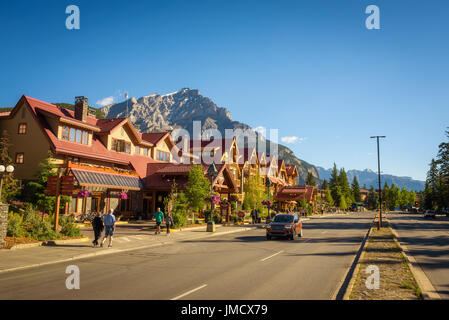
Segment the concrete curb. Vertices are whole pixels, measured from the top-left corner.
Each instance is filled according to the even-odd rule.
[[[407,264],[419,287],[421,291],[422,298],[426,300],[440,300],[441,298],[421,267],[411,254],[410,256],[410,251],[405,244],[401,244],[399,240],[400,238],[397,232],[393,229],[391,221],[389,224],[389,228],[392,232],[395,238],[395,242],[399,247],[405,259]]]
[[[31,268],[49,265],[65,262],[73,261],[88,258],[105,255],[123,252],[127,252],[170,244],[178,243],[182,241],[198,239],[234,233],[251,230],[253,228],[239,228],[237,229],[224,232],[216,233],[205,233],[204,235],[183,239],[175,240],[171,242],[167,241],[163,241],[158,243],[149,244],[137,247],[120,249],[110,249],[106,248],[102,250],[97,250],[93,252],[85,254],[81,254],[76,256],[57,260],[40,263],[24,266],[0,270],[0,274],[10,272],[21,270],[29,269]]]
[[[89,238],[85,237],[81,238],[74,239],[60,240],[51,240],[35,242],[36,243],[19,244],[15,245],[8,249],[6,250],[15,250],[24,249],[41,246],[51,246],[67,244],[79,242],[85,242],[89,240]]]
[[[52,240],[46,241],[41,244],[44,246],[54,246],[68,244],[80,242],[85,242],[89,241],[89,239],[88,237],[85,237],[76,239],[60,240]]]
[[[367,241],[371,233],[374,224],[371,224],[361,244],[353,261],[349,267],[345,275],[340,282],[339,289],[335,291],[331,299],[332,300],[349,300],[350,293],[351,293],[355,283],[360,267],[359,261],[363,258],[365,252],[366,246]],[[345,282],[347,284],[345,287]]]

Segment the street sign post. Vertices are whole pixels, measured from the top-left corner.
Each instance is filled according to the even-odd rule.
[[[58,174],[58,176],[47,176],[47,183],[46,194],[49,195],[56,196],[55,211],[55,221],[54,223],[55,227],[55,231],[57,231],[59,224],[59,217],[60,201],[61,195],[71,196],[73,192],[74,188],[74,176],[62,176],[62,174]]]

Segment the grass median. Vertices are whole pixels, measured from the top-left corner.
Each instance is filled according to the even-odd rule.
[[[350,300],[414,300],[421,299],[421,291],[408,266],[401,249],[397,243],[387,221],[383,221],[383,226],[378,230],[376,226],[373,227],[365,247],[364,252],[359,262],[359,267],[355,282],[349,297]],[[373,284],[373,270],[376,266],[379,271],[379,289],[371,288],[369,284]]]

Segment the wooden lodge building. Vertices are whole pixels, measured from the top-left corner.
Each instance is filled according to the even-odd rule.
[[[315,193],[305,192],[299,186],[293,187],[299,174],[295,165],[285,165],[283,160],[257,152],[253,149],[238,149],[236,139],[190,141],[190,154],[182,154],[188,161],[181,164],[175,162],[172,155],[179,151],[172,140],[169,132],[151,133],[140,133],[127,118],[105,119],[98,119],[88,114],[88,103],[86,97],[76,97],[74,111],[35,99],[23,95],[11,111],[0,113],[0,133],[7,132],[10,140],[9,153],[14,162],[15,176],[22,184],[34,179],[40,168],[39,164],[52,152],[51,162],[56,165],[61,175],[74,177],[74,187],[70,203],[64,208],[66,213],[80,214],[86,212],[116,210],[124,216],[150,218],[158,206],[163,208],[163,201],[169,192],[174,180],[180,190],[187,184],[187,174],[191,169],[195,160],[202,159],[206,155],[213,158],[218,172],[213,179],[213,189],[225,199],[229,199],[234,194],[238,201],[243,201],[244,193],[244,185],[252,174],[260,174],[264,183],[268,178],[271,182],[271,190],[280,209],[285,209],[288,205],[305,195],[308,201],[313,202]],[[90,193],[87,197],[79,196],[84,189]],[[209,166],[202,163],[203,170],[206,174]],[[291,197],[292,192],[296,192],[296,197]],[[128,197],[119,196],[125,192]]]

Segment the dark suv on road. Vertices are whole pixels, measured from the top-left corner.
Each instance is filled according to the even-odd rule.
[[[302,222],[298,215],[294,214],[277,214],[271,222],[266,228],[266,234],[267,240],[271,240],[272,237],[286,237],[294,241],[295,234],[302,238],[303,233],[302,232]]]

